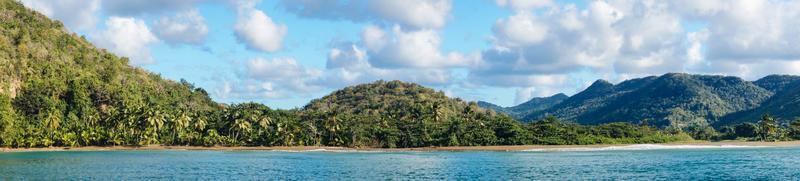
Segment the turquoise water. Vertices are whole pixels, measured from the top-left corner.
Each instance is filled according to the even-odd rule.
[[[159,180],[191,179],[210,180],[242,179],[247,180],[318,180],[435,179],[457,180],[472,179],[491,180],[528,179],[547,180],[567,178],[572,179],[624,179],[647,180],[751,180],[755,179],[778,180],[794,180],[800,178],[800,148],[787,148],[683,149],[646,150],[531,152],[289,152],[267,151],[99,151],[0,153],[0,180],[128,180],[132,179]]]

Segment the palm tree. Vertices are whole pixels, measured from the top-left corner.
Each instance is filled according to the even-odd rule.
[[[338,145],[341,140],[341,139],[338,138],[338,130],[339,132],[341,126],[338,119],[338,115],[335,113],[331,113],[323,124],[324,128],[326,129],[328,134],[327,135],[329,144]]]
[[[50,113],[46,116],[45,121],[45,125],[52,133],[60,127],[61,118],[54,113]]]
[[[178,140],[181,142],[185,141],[185,136],[186,128],[190,127],[191,118],[184,113],[182,113],[174,120],[175,124],[175,130],[173,130],[173,141]]]
[[[766,140],[770,136],[774,135],[777,131],[777,124],[775,120],[771,115],[767,114],[763,115],[759,123],[761,128],[761,133],[762,141]]]
[[[443,115],[443,111],[439,103],[435,103],[432,105],[432,109],[433,117],[434,122],[439,123],[442,119]]]
[[[268,129],[272,122],[272,118],[271,118],[267,116],[264,116],[260,119],[259,119],[258,123],[261,128],[265,130]]]
[[[238,141],[239,135],[244,132],[245,133],[249,133],[251,130],[251,124],[245,119],[236,119],[233,126],[235,132],[234,135],[234,140],[237,141]]]
[[[144,142],[140,142],[139,144],[151,144],[158,143],[158,131],[162,129],[166,120],[166,116],[159,110],[148,110],[146,114],[145,123],[146,123],[145,128],[145,138]]]

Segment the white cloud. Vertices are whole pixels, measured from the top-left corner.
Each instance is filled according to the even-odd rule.
[[[288,11],[303,17],[315,18],[333,20],[348,20],[356,22],[369,21],[374,21],[382,23],[399,24],[405,28],[424,29],[438,29],[444,27],[447,21],[450,19],[449,14],[452,8],[451,0],[358,0],[340,1],[320,0],[282,0],[279,4]]]
[[[143,21],[135,18],[127,17],[110,17],[105,23],[106,29],[99,32],[98,36],[94,40],[100,47],[107,48],[113,52],[131,59],[130,63],[135,65],[153,63],[154,61],[152,57],[148,46],[158,42],[159,40],[149,29]]]
[[[248,61],[245,65],[246,69],[243,76],[244,80],[243,87],[238,88],[238,90],[262,95],[266,98],[275,98],[286,97],[291,95],[309,93],[320,89],[320,87],[310,83],[311,80],[316,79],[323,73],[319,70],[305,67],[297,63],[296,60],[289,58],[280,58],[268,59],[256,58]]]
[[[525,102],[536,96],[533,96],[534,92],[537,89],[533,87],[524,87],[526,88],[521,88],[517,89],[515,98],[514,102],[515,106]]]
[[[464,67],[473,64],[476,59],[475,55],[465,55],[453,52],[445,54],[440,52],[441,39],[436,31],[430,30],[404,31],[398,26],[393,26],[391,34],[388,34],[383,30],[377,27],[371,26],[366,28],[362,34],[363,41],[367,49],[370,64],[376,67],[387,68],[432,68],[455,67]]]
[[[792,60],[800,58],[800,35],[800,29],[796,28],[800,25],[800,2],[792,1],[726,1],[720,6],[727,8],[710,13],[695,15],[708,22],[709,36],[706,43],[708,50],[705,58],[712,59],[722,59],[748,61],[762,59],[785,60]]]
[[[495,0],[496,4],[501,7],[508,7],[514,10],[521,11],[526,11],[537,8],[544,7],[552,6],[555,4],[550,0]]]
[[[151,13],[160,13],[172,11],[181,11],[190,9],[197,4],[203,2],[211,0],[103,0],[102,5],[103,10],[106,14],[113,15],[120,15],[129,16],[146,14]]]
[[[33,9],[51,18],[61,20],[68,28],[75,28],[81,30],[89,30],[95,27],[97,19],[96,14],[100,7],[100,0],[20,0],[25,6]]]
[[[204,19],[199,13],[197,9],[184,12],[178,14],[173,17],[163,17],[155,22],[154,27],[155,33],[164,41],[171,44],[191,44],[198,45],[203,43],[209,31]]]
[[[548,27],[536,20],[534,16],[528,13],[520,13],[505,19],[501,19],[497,21],[492,29],[494,33],[498,36],[500,43],[506,46],[523,46],[535,44],[541,42],[547,35]]]
[[[613,73],[624,74],[658,74],[684,70],[687,57],[688,45],[679,14],[670,11],[668,3],[657,1],[614,1],[610,2],[595,1],[590,3],[586,9],[579,9],[573,5],[554,7],[543,13],[535,15],[527,12],[518,12],[507,18],[498,20],[493,29],[494,47],[486,50],[482,54],[482,61],[470,71],[469,79],[480,84],[508,87],[529,87],[535,85],[534,77],[539,76],[567,74],[587,70],[601,74]]]
[[[366,52],[354,44],[344,44],[339,47],[335,47],[330,49],[328,56],[328,60],[325,66],[329,69],[341,68],[350,69],[361,68],[370,66],[366,60]]]
[[[287,28],[285,25],[276,23],[261,10],[251,9],[240,13],[240,16],[234,28],[236,37],[238,41],[245,44],[248,49],[267,52],[274,52],[279,50],[282,46],[284,36],[287,34]]]
[[[447,69],[427,68],[393,68],[389,69],[374,67],[367,61],[366,53],[358,45],[351,43],[341,43],[331,48],[327,62],[328,68],[320,78],[314,84],[330,88],[340,88],[349,85],[361,83],[365,83],[383,79],[384,80],[401,80],[415,82],[427,85],[444,85],[452,83],[453,78],[451,71]]]
[[[370,5],[369,5],[375,13],[387,20],[405,25],[406,26],[420,28],[442,28],[446,24],[452,6],[450,0],[382,0],[380,1],[369,1]]]

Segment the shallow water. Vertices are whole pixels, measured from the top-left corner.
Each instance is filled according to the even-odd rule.
[[[756,179],[779,180],[792,180],[800,178],[800,147],[771,148],[692,148],[619,150],[571,151],[474,152],[327,152],[323,151],[305,152],[258,151],[79,151],[0,153],[0,180],[128,180],[132,179],[159,180],[191,179],[216,180],[244,179],[249,180],[332,180],[420,179],[451,180],[475,179],[490,180],[528,179],[549,180],[566,178],[571,179],[697,180],[751,180]]]

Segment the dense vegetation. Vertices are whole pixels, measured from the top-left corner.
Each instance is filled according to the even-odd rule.
[[[494,110],[508,115],[516,119],[522,119],[526,116],[530,114],[542,111],[562,102],[570,97],[562,93],[558,93],[549,97],[535,97],[528,101],[515,106],[509,107],[503,107],[495,105],[491,103],[480,101],[478,103],[479,106],[485,108]]]

